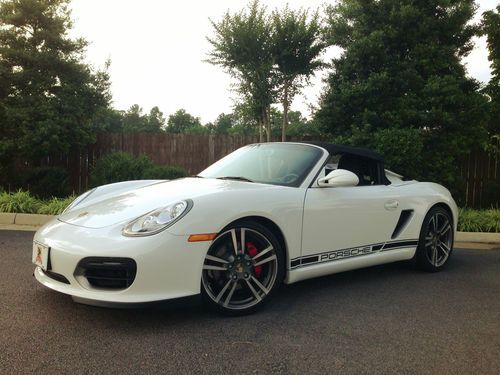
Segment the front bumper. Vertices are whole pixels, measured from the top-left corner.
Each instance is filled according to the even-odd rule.
[[[203,262],[211,242],[187,242],[188,235],[174,235],[166,231],[147,237],[126,237],[121,234],[122,225],[93,229],[76,226],[53,219],[35,234],[34,240],[50,247],[50,271],[66,278],[69,284],[51,276],[37,267],[34,273],[37,280],[44,285],[56,291],[80,298],[98,301],[124,303],[136,303],[157,301],[199,294]],[[129,258],[136,262],[136,275],[131,285],[123,289],[115,289],[96,287],[88,283],[78,270],[78,265],[83,259],[92,257]]]

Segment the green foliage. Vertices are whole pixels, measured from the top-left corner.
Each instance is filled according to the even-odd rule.
[[[304,84],[315,71],[324,65],[319,58],[320,55],[326,46],[321,37],[321,25],[317,11],[310,18],[307,10],[292,11],[287,6],[281,11],[275,10],[272,14],[272,36],[271,49],[276,67],[274,72],[279,90],[281,102],[283,107],[282,134],[282,140],[286,141],[287,128],[289,124],[288,113],[290,105],[294,97],[302,88]]]
[[[24,191],[20,190],[14,193],[8,193],[6,192],[0,193],[0,212],[13,213],[37,213],[42,204],[39,200],[34,197],[29,194],[31,193]]]
[[[212,22],[216,37],[208,39],[214,49],[209,54],[208,62],[222,67],[239,81],[235,91],[241,95],[244,109],[253,120],[245,124],[255,123],[262,141],[262,130],[265,129],[269,141],[273,130],[271,105],[279,100],[283,104],[282,135],[284,140],[289,122],[288,114],[291,103],[294,97],[317,69],[323,65],[318,58],[325,47],[321,37],[321,23],[317,12],[310,16],[307,10],[293,11],[286,7],[281,11],[275,10],[270,17],[258,1],[253,1],[247,9],[234,14],[227,12],[219,23]],[[234,131],[248,131],[241,124],[236,126]]]
[[[187,176],[186,172],[183,168],[174,166],[160,166],[154,165],[150,159],[145,155],[137,157],[124,152],[115,152],[101,158],[97,161],[90,174],[91,186],[98,186],[123,181],[146,179],[173,179]]]
[[[420,130],[408,128],[393,128],[381,129],[374,132],[368,125],[362,128],[352,127],[352,133],[348,136],[340,136],[332,138],[332,142],[341,144],[361,146],[370,145],[372,149],[379,152],[385,159],[385,167],[405,176],[416,179],[421,179],[424,173],[422,169],[423,162],[422,158],[423,144]]]
[[[468,232],[493,232],[500,233],[500,209],[475,210],[471,209],[460,209],[459,213],[458,230]]]
[[[485,97],[478,92],[479,84],[467,76],[460,60],[472,50],[471,38],[478,30],[477,26],[469,22],[475,10],[473,0],[416,2],[409,0],[383,0],[379,1],[345,0],[328,8],[328,32],[329,42],[345,49],[343,54],[333,61],[333,71],[330,75],[328,88],[322,99],[321,108],[316,115],[316,120],[323,130],[333,137],[351,140],[351,144],[377,149],[383,152],[391,164],[406,169],[407,174],[417,176],[422,174],[425,179],[442,183],[449,187],[456,187],[460,178],[458,164],[465,153],[485,140],[485,114],[487,110]]]
[[[38,211],[39,214],[52,215],[58,215],[76,199],[76,196],[70,196],[66,198],[53,198],[47,201],[43,201]]]
[[[318,139],[322,137],[320,130],[313,122],[309,121],[302,115],[300,111],[290,111],[288,114],[288,126],[287,135],[290,137],[309,137]],[[274,108],[271,111],[271,122],[272,132],[273,136],[277,136],[282,135],[282,129],[284,113]]]
[[[230,130],[235,124],[235,115],[231,114],[229,114],[221,113],[217,118],[214,123],[210,128],[211,128],[212,133],[217,134],[227,134]]]
[[[153,166],[145,170],[142,176],[142,179],[155,179],[168,180],[186,177],[187,175],[186,171],[183,168],[175,166],[160,166],[156,165],[158,166]]]
[[[44,199],[52,197],[66,197],[70,192],[68,171],[66,169],[59,167],[36,167],[20,173],[17,185],[27,190],[36,197]]]
[[[200,134],[204,134],[208,131],[202,126],[199,118],[193,116],[183,109],[179,109],[173,114],[169,116],[166,129],[167,133],[179,133]]]
[[[97,111],[93,121],[95,122],[93,126],[96,132],[123,132],[123,122],[124,112],[111,108],[101,108]]]
[[[67,152],[71,149],[86,145],[94,139],[93,128],[93,117],[100,109],[108,106],[110,98],[109,89],[109,78],[106,70],[97,72],[83,62],[86,43],[83,39],[71,39],[68,34],[72,24],[67,0],[4,0],[0,4],[0,158],[4,165],[11,163],[18,156],[27,158],[34,161],[53,152]]]
[[[492,76],[490,81],[484,91],[490,98],[489,107],[489,125],[488,129],[490,135],[500,137],[500,5],[496,9],[483,13],[482,32],[487,36],[487,43],[489,51],[489,59],[492,70]]]
[[[144,171],[152,167],[153,165],[150,159],[144,155],[137,158],[125,152],[114,152],[103,157],[98,160],[92,169],[90,175],[90,180],[91,186],[98,186],[116,182],[132,180],[138,180],[142,178]]]
[[[212,38],[207,38],[213,48],[209,55],[208,62],[222,67],[229,73],[238,80],[237,91],[251,107],[251,111],[259,126],[259,134],[261,134],[263,125],[268,131],[268,140],[270,136],[269,109],[274,100],[275,94],[274,90],[275,84],[272,72],[274,62],[271,47],[271,37],[272,29],[265,8],[260,6],[259,2],[255,0],[246,9],[234,14],[227,12],[219,23],[211,21],[216,35]]]
[[[122,116],[123,132],[159,132],[164,130],[165,124],[165,119],[162,113],[157,106],[153,107],[147,115],[143,113],[143,109],[138,105],[134,103]]]
[[[39,200],[31,195],[28,191],[19,190],[16,192],[11,193],[3,192],[0,193],[0,212],[15,213],[45,214],[50,215],[58,215],[77,197],[71,196],[64,198],[52,198],[49,200]]]

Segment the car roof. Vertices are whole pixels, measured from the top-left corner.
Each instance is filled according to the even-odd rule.
[[[363,157],[373,159],[378,161],[383,162],[384,160],[383,156],[373,151],[368,149],[349,146],[333,144],[324,142],[307,141],[303,141],[299,143],[314,145],[322,148],[328,151],[331,155],[340,154],[349,154]]]

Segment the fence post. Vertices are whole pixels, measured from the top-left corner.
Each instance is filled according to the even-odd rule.
[[[215,161],[215,136],[212,134],[211,133],[208,137],[208,165],[210,165],[214,163]]]

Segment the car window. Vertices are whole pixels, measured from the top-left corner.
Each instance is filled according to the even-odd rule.
[[[230,154],[212,165],[198,175],[202,177],[213,178],[244,178],[255,182],[286,186],[299,186],[312,169],[316,164],[323,154],[322,150],[314,146],[301,144],[268,143],[251,145],[241,148]]]
[[[378,172],[378,164],[375,160],[368,158],[350,154],[334,154],[336,155],[331,155],[325,166],[325,175],[336,169],[345,169],[350,171],[357,175],[359,179],[359,186],[377,185],[383,183],[379,181]]]

